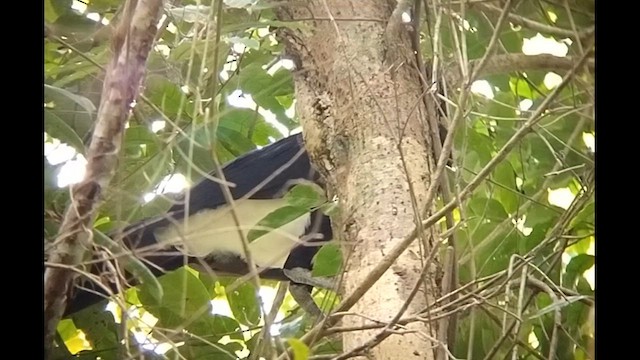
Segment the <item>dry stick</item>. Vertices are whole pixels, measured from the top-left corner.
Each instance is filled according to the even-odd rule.
[[[540,105],[538,109],[531,115],[529,119],[509,140],[466,187],[461,191],[459,197],[461,201],[467,198],[520,141],[523,138],[528,134],[532,127],[540,121],[542,114],[574,75],[575,71],[583,65],[587,58],[584,55],[577,64],[565,76],[562,81],[547,97]],[[412,242],[416,237],[418,229],[414,229],[406,238],[392,249],[372,270],[365,280],[348,296],[339,304],[334,312],[344,312],[351,308],[368,290],[391,266],[394,262]],[[447,213],[455,208],[457,203],[456,201],[451,201],[438,211],[427,219],[422,222],[422,227],[428,227],[433,225]],[[321,332],[322,326],[315,326],[300,339],[306,343]],[[332,316],[328,323],[335,324],[341,316]],[[450,136],[446,138],[449,140]]]
[[[501,284],[496,289],[492,289],[493,284],[506,275],[508,271],[504,270],[500,272],[474,281],[474,283],[484,283],[481,287],[458,298],[454,301],[444,306],[430,309],[431,314],[437,314],[430,319],[426,319],[419,315],[412,315],[399,320],[396,324],[404,325],[414,321],[431,322],[447,317],[456,312],[464,311],[467,307],[481,305],[483,304],[477,302],[476,298],[479,298],[488,305],[498,308],[496,309],[504,312],[504,309],[491,304],[487,300],[499,295],[503,286],[507,286],[512,287],[520,284],[520,280],[515,279],[511,280],[508,278]],[[388,325],[384,322],[369,319],[377,323],[350,327],[333,327],[325,330],[324,334],[328,335],[340,332],[345,332],[380,328]],[[571,295],[579,295],[572,290],[559,288],[555,291],[562,296]],[[467,284],[455,291],[460,292],[469,288],[471,284]],[[354,314],[342,312],[344,313],[335,313],[334,316],[345,316]],[[593,302],[587,298],[581,301],[590,306]],[[448,294],[435,301],[438,303],[443,301],[441,300],[451,295]],[[458,306],[455,310],[444,312],[447,308]],[[517,270],[524,265],[526,261],[515,266]],[[513,317],[518,319],[518,315],[507,311]],[[500,321],[495,318],[494,321],[498,324]],[[479,294],[486,291],[486,295]]]
[[[504,24],[507,17],[508,17],[511,6],[511,0],[507,0],[501,12],[498,20],[495,26],[494,31],[484,54],[480,61],[476,65],[472,70],[472,74],[470,77],[469,81],[465,81],[465,88],[471,87],[471,82],[476,78],[480,72],[485,66],[491,56],[492,56],[496,49],[495,45],[497,44],[501,29]]]
[[[503,54],[494,56],[487,61],[480,75],[484,77],[490,75],[508,72],[513,72],[531,70],[541,70],[556,71],[559,69],[566,70],[570,70],[575,63],[575,57],[571,56],[563,57],[558,57],[546,54],[535,55],[515,54]],[[448,82],[453,85],[461,82],[462,76],[458,68],[453,68],[446,72],[445,76]],[[595,60],[591,57],[587,62],[588,71],[595,71]],[[480,60],[471,60],[468,65],[474,69]]]
[[[105,79],[101,103],[97,116],[97,123],[87,155],[86,173],[82,182],[71,188],[71,202],[59,231],[58,239],[59,243],[51,254],[50,262],[71,265],[80,264],[85,253],[83,245],[91,242],[91,229],[97,206],[104,190],[112,179],[122,141],[125,123],[131,111],[131,105],[137,97],[145,70],[147,59],[157,30],[156,26],[158,22],[162,7],[162,0],[130,0],[126,5],[125,15],[114,34],[112,44],[113,56]],[[44,280],[45,293],[44,310],[45,314],[44,341],[45,350],[49,356],[57,324],[62,316],[74,277],[72,272],[58,268],[49,268],[45,271]]]
[[[278,289],[274,298],[272,304],[271,308],[269,312],[265,317],[264,325],[261,331],[262,335],[259,339],[254,349],[251,353],[264,357],[266,355],[262,352],[265,342],[271,342],[272,340],[270,332],[271,326],[266,324],[273,324],[278,314],[278,312],[283,302],[289,287],[287,282],[279,282]],[[268,346],[267,350],[270,355],[268,356],[272,357],[273,351],[272,346]]]
[[[413,49],[415,53],[419,76],[425,94],[431,87],[428,83],[426,77],[426,69],[421,54],[419,35],[421,8],[422,0],[416,0],[414,7],[413,32],[411,39]],[[438,109],[434,109],[432,113],[429,112],[430,107],[429,99],[423,95],[422,98],[424,105],[429,126],[432,147],[436,159],[440,158],[442,151],[441,139],[439,132]],[[456,280],[456,261],[452,258],[448,265],[443,267],[446,279],[442,281],[441,288],[442,293],[452,291],[455,286]],[[440,177],[439,181],[441,197],[444,202],[448,202],[452,200],[451,191],[446,177]],[[445,215],[445,220],[447,229],[453,229],[455,224],[451,211]],[[437,338],[441,343],[446,344],[448,331],[442,330],[437,333]],[[456,242],[455,232],[451,232],[448,237],[448,244],[453,247]],[[447,329],[449,324],[449,319],[443,318],[439,325],[439,329]],[[431,80],[435,83],[437,78],[434,75],[438,69],[434,66],[431,72]],[[440,358],[443,359],[444,353],[444,349],[440,349]],[[436,98],[431,96],[431,104],[436,104]],[[453,248],[453,255],[455,258],[455,248]],[[436,56],[435,56],[434,62],[438,61]],[[432,46],[437,47],[437,42]],[[429,9],[425,7],[425,13]],[[428,263],[423,266],[429,266]]]
[[[575,32],[570,29],[565,29],[540,23],[518,15],[510,14],[508,20],[514,24],[519,25],[538,32],[565,38],[570,38],[578,40],[585,39],[592,35],[595,29],[592,27],[580,32]],[[482,9],[493,12],[499,12],[501,9],[492,5],[484,4],[478,4],[477,6]]]

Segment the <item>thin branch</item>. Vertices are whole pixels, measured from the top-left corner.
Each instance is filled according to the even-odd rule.
[[[52,251],[49,262],[74,266],[80,264],[84,256],[85,250],[92,241],[92,224],[103,193],[113,177],[123,137],[125,123],[132,109],[132,105],[138,96],[142,79],[146,69],[146,64],[157,30],[157,26],[162,9],[162,0],[129,0],[125,5],[125,12],[120,23],[114,32],[112,39],[113,55],[106,75],[100,107],[98,111],[95,130],[87,154],[86,172],[83,180],[71,188],[71,202],[59,231],[56,247]],[[63,268],[48,267],[44,275],[44,307],[45,317],[44,338],[45,352],[49,355],[57,325],[64,312],[68,295],[74,279],[74,273]]]
[[[464,88],[467,89],[471,86],[471,82],[476,80],[478,75],[483,69],[486,65],[488,61],[494,54],[496,50],[496,46],[503,27],[510,12],[512,4],[511,0],[506,0],[503,9],[501,9],[499,18],[498,19],[486,50],[483,56],[475,66],[471,67],[472,71],[472,75],[470,77],[468,82],[465,78]]]
[[[570,71],[578,60],[574,57],[559,57],[547,54],[535,55],[531,56],[523,54],[514,54],[495,55],[487,61],[483,69],[478,73],[476,78],[480,78],[492,75],[499,74],[536,70],[549,71]],[[459,69],[452,66],[445,76],[449,84],[453,86],[459,85],[463,81]],[[588,71],[595,72],[595,59],[592,58],[587,60]],[[472,60],[469,65],[475,69],[479,60]]]
[[[511,23],[542,33],[564,38],[570,38],[572,39],[583,40],[593,35],[595,28],[593,26],[579,32],[569,29],[565,29],[540,23],[518,15],[513,14],[509,14],[508,19]],[[495,13],[499,13],[503,10],[492,5],[479,3],[476,6],[481,9]]]

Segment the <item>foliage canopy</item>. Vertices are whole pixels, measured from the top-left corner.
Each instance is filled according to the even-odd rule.
[[[496,51],[487,64],[487,73],[470,88],[448,82],[444,115],[454,113],[461,92],[470,91],[463,123],[455,132],[454,163],[446,175],[455,194],[472,180],[540,107],[546,105],[540,120],[462,205],[454,211],[460,291],[454,307],[458,317],[457,335],[450,349],[457,358],[507,358],[516,348],[518,358],[547,358],[552,351],[557,359],[587,359],[592,357],[594,284],[591,279],[595,261],[594,180],[595,131],[593,69],[589,61],[550,104],[544,101],[575,62],[589,52],[595,12],[593,1],[538,1],[519,1],[497,37]],[[295,131],[301,125],[293,110],[295,99],[292,77],[286,62],[278,61],[283,49],[273,33],[278,27],[303,25],[278,22],[268,1],[228,0],[211,5],[190,0],[167,6],[156,46],[150,55],[144,89],[126,129],[121,160],[94,226],[99,235],[138,220],[159,214],[171,206],[171,196],[158,195],[145,202],[148,193],[162,194],[169,175],[182,174],[190,184],[214,169],[216,159],[222,164]],[[93,307],[59,324],[59,334],[66,347],[57,348],[57,358],[120,358],[123,350],[133,355],[155,349],[171,358],[178,353],[186,359],[232,359],[246,357],[259,340],[263,318],[252,283],[211,276],[185,267],[160,278],[157,283],[126,292],[126,300],[135,304],[124,327],[117,325],[123,318]],[[45,238],[53,241],[69,200],[69,189],[58,184],[74,162],[81,164],[99,104],[104,68],[110,57],[108,23],[119,17],[122,0],[73,1],[45,0],[45,145]],[[480,61],[489,47],[501,9],[489,2],[467,7],[432,5],[420,28],[423,59],[438,57],[443,81],[459,78],[460,69]],[[288,295],[277,320],[277,340],[294,348],[296,359],[341,352],[340,341],[334,337],[325,338],[310,349],[298,341],[311,323]],[[336,274],[339,248],[330,244],[322,250],[313,273],[324,276]],[[313,189],[298,189],[291,203],[307,206],[316,194]],[[337,295],[323,290],[315,294],[316,302],[332,307]],[[531,54],[533,43],[542,51],[561,51],[541,66],[540,55]],[[504,67],[491,59],[505,59]],[[265,288],[277,285],[263,281]]]

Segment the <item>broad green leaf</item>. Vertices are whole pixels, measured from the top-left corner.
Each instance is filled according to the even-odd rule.
[[[572,220],[570,226],[572,229],[578,226],[583,224],[592,227],[595,225],[595,203],[592,199]]]
[[[245,153],[255,149],[255,145],[252,141],[242,134],[234,130],[231,130],[225,127],[218,127],[216,134],[218,140],[226,149],[232,153],[236,154],[238,156]]]
[[[57,72],[65,76],[60,76],[51,84],[60,87],[70,86],[92,75],[96,75],[101,69],[91,62],[83,59],[79,59],[75,62],[66,64],[60,69]],[[105,53],[100,53],[91,57],[97,64],[103,64],[106,60]]]
[[[330,201],[332,202],[327,202],[320,206],[320,209],[324,214],[333,218],[339,215],[340,209],[338,202]]]
[[[158,137],[146,126],[130,126],[125,132],[123,146],[129,157],[142,158],[148,157],[152,154],[156,154],[161,146],[161,143]]]
[[[226,297],[229,303],[229,306],[235,318],[241,323],[248,326],[256,326],[260,323],[261,317],[261,311],[256,296],[257,294],[252,283],[246,282],[238,286],[234,286],[233,290],[226,293]]]
[[[533,100],[539,97],[540,93],[534,89],[530,83],[526,80],[520,77],[511,77],[509,83],[511,92],[518,98],[524,98]],[[538,87],[541,88],[541,86]]]
[[[240,330],[240,325],[237,320],[229,317],[217,314],[207,314],[188,326],[189,331],[195,334],[208,337],[212,340],[216,341],[224,336],[228,336],[233,339],[238,340],[242,340],[244,336],[237,330]]]
[[[264,117],[254,110],[228,107],[221,112],[218,128],[218,131],[225,129],[239,133],[246,139],[252,140],[255,145],[265,146],[271,142],[269,138],[278,138],[282,136],[281,134],[272,124],[265,121]],[[252,143],[250,149],[254,148]]]
[[[480,160],[479,165],[483,165],[489,162],[493,156],[494,147],[493,146],[493,142],[489,136],[480,133],[474,130],[469,130],[471,131],[467,131],[467,135],[464,140],[466,141],[464,146],[469,152],[477,154],[477,158]],[[473,171],[478,171],[481,169],[475,169],[474,167]],[[468,156],[470,155],[466,153],[464,157]],[[466,164],[466,158],[465,161]]]
[[[151,191],[168,172],[170,156],[169,152],[165,150],[160,150],[159,152],[143,157],[137,158],[127,158],[126,163],[122,165],[113,180],[110,189],[114,189],[108,195],[105,203],[103,207],[103,211],[111,212],[121,214],[123,218],[128,218],[133,211],[137,210],[141,203],[144,194]]]
[[[309,359],[310,354],[310,350],[305,343],[298,339],[292,338],[288,339],[287,340],[288,344],[290,345],[293,351],[294,356],[294,360],[305,360]]]
[[[93,11],[100,12],[106,11],[110,9],[115,9],[122,4],[120,0],[92,0],[87,4],[89,5],[89,9]]]
[[[304,335],[305,325],[305,316],[298,316],[288,321],[283,323],[280,328],[279,333],[282,338],[298,338]]]
[[[95,105],[87,98],[83,96],[74,94],[62,88],[57,87],[46,84],[44,84],[45,88],[45,92],[50,91],[55,92],[64,96],[68,98],[77,104],[85,110],[89,115],[93,114],[96,110]]]
[[[259,64],[251,64],[241,69],[239,76],[240,86],[244,92],[250,94],[255,102],[259,105],[275,114],[278,120],[282,121],[289,118],[285,114],[286,110],[275,97],[293,93],[293,82],[290,72],[286,71],[277,71],[273,76],[268,74],[266,70]]]
[[[83,154],[86,149],[82,140],[74,130],[69,125],[53,112],[45,108],[45,130],[50,136],[58,139],[62,142],[66,143],[73,147],[77,152]]]
[[[475,259],[480,266],[478,272],[480,276],[487,276],[495,273],[507,268],[511,258],[515,254],[525,254],[532,246],[532,244],[526,243],[526,238],[517,229],[513,229],[508,232],[506,236],[502,236],[496,237],[496,241],[479,252],[479,259]]]
[[[474,197],[469,201],[468,205],[470,209],[475,215],[494,221],[501,221],[505,219],[509,216],[500,202],[494,199],[485,198],[479,197]]]
[[[44,8],[45,18],[46,22],[51,23],[55,22],[59,16],[71,10],[72,0],[45,0],[44,4]]]
[[[341,250],[338,244],[331,243],[323,245],[315,256],[312,271],[312,276],[319,277],[327,277],[339,275],[343,261]]]
[[[180,326],[184,326],[184,322],[192,322],[210,312],[211,306],[209,293],[204,286],[193,272],[185,267],[182,267],[159,278],[159,281],[162,286],[164,295],[160,305],[152,305],[155,303],[154,296],[149,288],[145,285],[141,285],[138,295],[141,302],[147,310],[159,319],[158,326],[171,328]]]
[[[59,15],[54,24],[58,35],[67,39],[65,40],[74,43],[81,42],[90,39],[93,34],[104,26],[100,23],[92,20],[83,15],[73,11],[69,11],[59,14]],[[87,50],[89,49],[81,48],[83,50]]]
[[[116,325],[113,316],[111,312],[105,311],[103,307],[92,306],[73,315],[72,318],[76,327],[85,333],[85,337],[92,345],[94,350],[99,350],[102,359],[117,359],[118,349],[121,345],[119,344]]]
[[[155,74],[149,74],[145,81],[145,94],[150,101],[156,106],[170,119],[176,119],[182,100],[186,95],[180,90],[180,86],[163,76]],[[166,130],[173,131],[171,124],[167,123],[166,126]],[[183,107],[183,111],[189,110],[186,101]]]
[[[591,268],[595,263],[595,256],[586,254],[580,254],[573,257],[567,265],[563,279],[563,285],[572,288],[574,287],[577,279],[582,276],[583,273]]]
[[[518,104],[516,102],[514,94],[503,92],[498,92],[492,101],[489,101],[485,107],[484,112],[485,113],[493,117],[500,118],[506,120],[516,118],[516,109]]]
[[[308,213],[308,209],[291,206],[284,206],[272,212],[258,222],[254,228],[250,230],[247,236],[248,241],[252,242],[274,229],[277,229],[290,222]]]
[[[495,198],[497,200],[502,204],[507,213],[512,214],[516,212],[520,203],[516,187],[516,177],[512,166],[507,162],[503,162],[497,166],[492,178],[496,182],[504,187],[497,186],[494,188]]]
[[[514,28],[509,26],[504,28],[500,37],[500,42],[505,48],[507,52],[512,53],[516,53],[522,51],[523,39],[523,31],[519,30],[515,30]]]
[[[532,204],[529,209],[526,213],[526,226],[531,227],[539,226],[538,224],[546,223],[555,218],[559,216],[560,212],[552,208],[536,204]]]
[[[291,188],[284,197],[289,205],[298,208],[305,208],[310,210],[319,206],[326,202],[325,193],[321,187],[314,183],[308,182],[306,183],[298,184]]]
[[[574,236],[584,236],[584,237],[571,245],[566,249],[566,253],[573,255],[586,254],[589,250],[595,240],[593,230],[591,229],[585,230],[587,229],[580,229],[578,230],[574,230],[573,233]]]
[[[69,319],[62,319],[58,324],[57,331],[65,346],[60,346],[53,349],[53,359],[62,358],[70,358],[71,356],[86,348],[84,339],[80,337],[81,332],[75,326],[73,320]]]

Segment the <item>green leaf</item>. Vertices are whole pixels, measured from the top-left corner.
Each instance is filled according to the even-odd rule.
[[[254,241],[260,237],[274,229],[277,229],[290,222],[297,219],[317,207],[325,203],[324,191],[317,184],[309,183],[302,183],[292,187],[284,197],[289,205],[284,206],[270,213],[262,219],[256,224],[255,228],[250,230],[247,237],[249,242]]]
[[[520,77],[511,77],[509,81],[510,89],[511,91],[516,97],[529,99],[533,100],[539,97],[540,93],[534,89],[528,81]]]
[[[592,199],[572,220],[570,224],[569,228],[572,229],[580,225],[588,225],[591,227],[595,227],[595,203]]]
[[[145,81],[145,94],[149,100],[159,108],[168,118],[173,119],[177,117],[182,99],[187,96],[181,91],[180,86],[166,78],[167,77],[154,74],[149,74]],[[171,125],[167,123],[167,128],[172,131]],[[163,61],[164,64],[167,61]]]
[[[269,138],[278,138],[282,136],[280,132],[270,123],[267,122],[261,114],[253,110],[228,107],[221,112],[218,128],[220,132],[222,128],[234,131],[240,134],[246,139],[252,140],[251,149],[255,148],[255,144],[263,146],[267,145],[271,142]]]
[[[294,355],[294,360],[306,360],[308,359],[310,354],[310,350],[306,344],[300,340],[293,338],[289,338],[291,339],[287,339],[288,344],[290,345],[293,351]]]
[[[489,162],[493,156],[494,147],[493,146],[493,142],[491,138],[475,129],[467,131],[467,136],[464,137],[465,143],[463,147],[467,149],[468,153],[463,156],[466,167],[466,163],[471,160],[466,158],[472,154],[476,154],[479,160],[478,167]],[[480,170],[475,168],[471,169],[476,172]],[[482,124],[482,128],[486,131],[486,127]]]
[[[307,183],[298,184],[291,188],[284,197],[289,205],[298,208],[305,208],[310,210],[319,206],[326,202],[325,193],[323,189],[318,185],[314,183],[309,182]]]
[[[516,231],[512,231],[508,236],[500,237],[490,246],[486,246],[484,250],[477,255],[476,263],[481,264],[478,271],[478,276],[488,276],[498,272],[504,269],[508,266],[510,260],[513,255],[518,253],[520,236]]]
[[[247,236],[247,238],[250,243],[274,229],[277,229],[290,222],[308,213],[308,209],[291,206],[284,206],[270,213],[256,224],[255,228],[250,230]]]
[[[583,273],[591,268],[595,263],[595,256],[587,254],[580,254],[575,256],[571,259],[567,265],[563,279],[563,285],[574,289],[577,279],[582,276]]]
[[[516,186],[516,177],[512,166],[507,162],[503,162],[498,165],[495,170],[492,177],[495,182],[505,187],[496,186],[494,189],[495,199],[499,201],[503,206],[507,213],[514,214],[517,210],[520,204]]]
[[[83,142],[76,132],[64,121],[53,112],[45,108],[45,130],[50,136],[58,139],[62,142],[66,143],[73,147],[77,152],[83,154],[85,150],[85,147]]]
[[[45,21],[49,23],[53,23],[57,20],[59,16],[71,10],[72,0],[45,0],[44,5]]]
[[[66,90],[59,87],[53,86],[44,83],[45,88],[45,92],[50,91],[60,94],[68,98],[77,104],[85,110],[89,115],[93,114],[96,110],[95,105],[86,97],[74,94]]]
[[[324,277],[335,276],[339,274],[342,266],[343,260],[341,250],[338,244],[330,243],[332,244],[326,244],[320,248],[314,259],[312,272],[312,276],[317,277]]]
[[[246,93],[250,94],[255,102],[262,107],[274,113],[279,121],[284,121],[289,118],[285,115],[286,108],[275,98],[278,96],[287,95],[293,93],[293,80],[289,71],[277,71],[273,76],[268,74],[261,64],[253,63],[241,69],[239,76],[240,88]]]
[[[320,206],[320,209],[324,214],[333,218],[339,215],[340,209],[339,205],[337,201],[330,201],[332,202],[327,202]]]
[[[102,209],[104,212],[121,214],[122,218],[128,219],[135,212],[140,210],[140,205],[143,194],[152,190],[168,172],[170,153],[166,150],[161,150],[152,154],[144,154],[140,158],[127,157],[125,162],[118,170],[110,188],[120,190],[110,193]],[[162,206],[166,206],[169,202],[160,200]],[[132,194],[139,194],[133,197]]]
[[[153,291],[146,285],[141,285],[138,295],[141,302],[147,310],[159,319],[158,326],[171,328],[180,326],[184,326],[184,322],[191,322],[209,313],[211,308],[210,297],[208,292],[200,280],[186,266],[158,278],[164,295],[160,304],[154,305],[155,301]]]
[[[111,312],[105,311],[103,307],[92,306],[73,315],[72,318],[76,327],[84,332],[86,338],[92,345],[94,350],[99,350],[102,359],[117,359],[118,349],[121,345],[119,344],[115,321]]]
[[[584,237],[571,245],[566,249],[566,252],[571,255],[576,255],[583,254],[587,253],[592,244],[595,240],[593,234],[593,230],[578,229],[571,232],[576,236],[582,236]]]
[[[237,156],[248,152],[255,149],[255,144],[243,134],[237,131],[224,127],[218,127],[216,134],[218,141],[228,150],[233,153]]]
[[[508,214],[501,203],[495,199],[491,199],[482,197],[474,197],[469,201],[468,205],[470,209],[475,215],[494,221],[501,221],[508,218]]]
[[[498,92],[492,100],[488,102],[483,112],[493,117],[502,118],[506,120],[516,118],[516,109],[517,105],[515,97],[512,93],[502,92]]]
[[[531,227],[535,227],[539,224],[546,223],[559,216],[559,212],[551,208],[540,205],[533,203],[529,209],[526,213],[526,226]]]
[[[255,287],[250,283],[246,282],[236,287],[235,285],[233,290],[229,292],[226,292],[226,296],[229,303],[229,306],[235,318],[241,323],[248,326],[256,326],[260,323],[261,317],[261,313],[259,304],[256,298],[256,292]]]
[[[237,320],[229,317],[217,314],[208,314],[200,318],[191,325],[188,326],[189,331],[195,334],[211,338],[216,341],[227,335],[236,340],[243,340],[242,332],[238,332],[240,329],[240,325]]]

